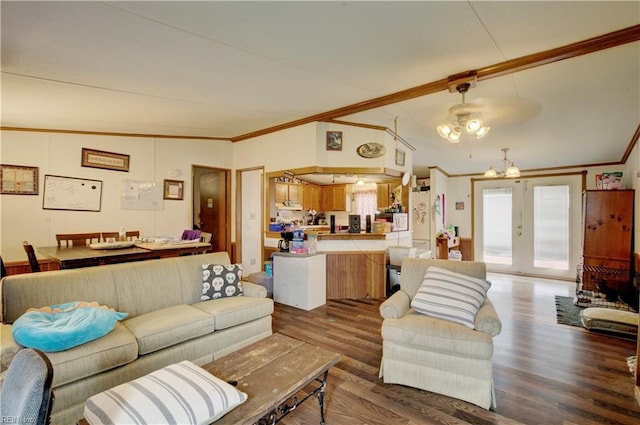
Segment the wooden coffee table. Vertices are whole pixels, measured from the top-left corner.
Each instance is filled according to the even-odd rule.
[[[219,378],[237,385],[237,388],[248,395],[247,401],[216,421],[216,425],[235,424],[274,424],[285,416],[308,398],[317,395],[320,409],[320,424],[324,424],[324,399],[328,370],[340,360],[340,355],[280,334],[274,334],[264,339],[203,366],[202,367]],[[304,388],[305,392],[301,399],[294,397]],[[314,387],[309,392],[309,386]]]
[[[274,334],[266,338],[202,366],[206,370],[221,379],[231,383],[249,396],[246,401],[215,422],[215,425],[265,424],[275,424],[303,402],[314,395],[318,397],[320,412],[320,424],[324,425],[324,398],[329,368],[340,361],[340,355],[280,334]],[[77,425],[89,425],[84,418],[79,421]]]

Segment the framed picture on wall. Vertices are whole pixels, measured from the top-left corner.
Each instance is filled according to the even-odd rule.
[[[0,164],[0,194],[34,195],[38,195],[38,167],[23,166],[3,164]]]
[[[342,131],[327,131],[326,140],[326,151],[341,151],[343,142],[342,135]]]
[[[87,167],[105,169],[128,172],[129,170],[129,155],[95,150],[94,149],[82,148],[82,156],[81,167]]]
[[[170,200],[183,200],[183,193],[184,181],[176,180],[170,180],[164,179],[164,194],[163,199]]]
[[[405,165],[405,153],[404,151],[400,149],[396,149],[395,154],[395,161],[396,165],[403,166]]]

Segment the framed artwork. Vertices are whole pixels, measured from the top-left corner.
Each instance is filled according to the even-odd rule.
[[[397,149],[396,148],[395,155],[395,161],[396,165],[403,166],[405,165],[405,153],[403,150]]]
[[[164,192],[163,199],[170,200],[183,200],[183,193],[184,181],[178,180],[170,180],[164,179]]]
[[[326,140],[326,151],[341,151],[343,142],[342,135],[342,131],[327,131]]]
[[[378,158],[383,156],[386,152],[385,146],[379,143],[374,142],[370,142],[361,145],[356,148],[356,153],[360,156],[364,158]]]
[[[39,171],[38,167],[23,166],[3,164],[0,164],[0,194],[36,195],[38,195],[38,175]]]
[[[129,170],[129,155],[108,152],[90,149],[86,148],[82,148],[82,159],[81,166],[86,167],[105,169],[128,172]]]
[[[464,202],[456,202],[455,205],[456,210],[464,210]]]

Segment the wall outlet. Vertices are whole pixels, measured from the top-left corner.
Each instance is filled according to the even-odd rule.
[[[256,259],[252,258],[251,260],[250,258],[250,265],[255,265],[256,263]]]

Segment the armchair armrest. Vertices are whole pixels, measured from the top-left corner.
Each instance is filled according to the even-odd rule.
[[[11,361],[17,352],[23,347],[17,344],[14,339],[12,335],[12,325],[6,324],[2,323],[4,324],[0,324],[0,370],[6,371]]]
[[[501,322],[493,305],[488,297],[485,299],[478,312],[475,319],[475,329],[482,332],[489,334],[493,337],[500,334],[502,327]]]
[[[381,304],[379,309],[380,313],[383,318],[400,318],[404,316],[410,307],[410,299],[408,294],[402,290],[399,290]]]
[[[259,298],[267,298],[267,289],[263,286],[246,281],[242,279],[242,283],[243,295],[245,296]]]

